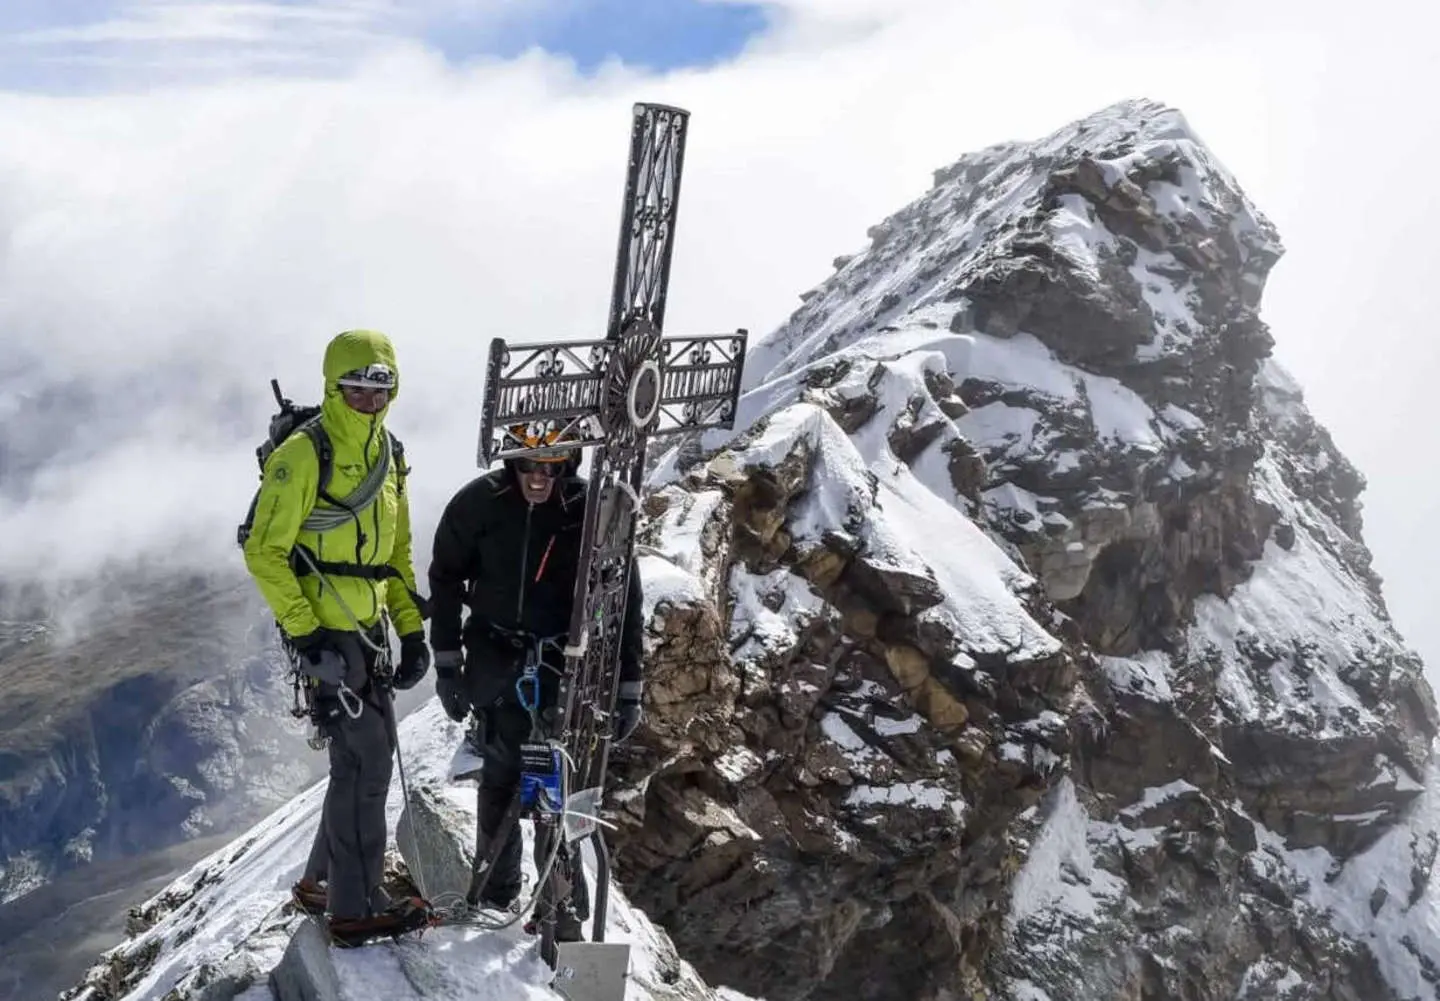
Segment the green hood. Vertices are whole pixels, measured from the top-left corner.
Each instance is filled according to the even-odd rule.
[[[332,436],[361,447],[367,441],[375,442],[372,432],[382,426],[390,406],[399,395],[400,375],[392,343],[385,334],[371,330],[349,330],[335,336],[326,348],[323,365],[325,383],[322,407],[324,423]],[[387,365],[395,372],[395,386],[390,395],[390,404],[373,416],[357,412],[346,404],[337,386],[338,379],[346,373],[377,362]]]

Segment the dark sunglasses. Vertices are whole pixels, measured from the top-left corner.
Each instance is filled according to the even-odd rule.
[[[374,395],[384,395],[388,396],[392,391],[389,387],[364,387],[346,383],[340,383],[339,387],[342,393],[359,397],[368,397]]]
[[[532,459],[534,458],[520,458],[515,460],[517,471],[526,474],[542,473],[553,478],[560,476],[564,465],[563,461]]]

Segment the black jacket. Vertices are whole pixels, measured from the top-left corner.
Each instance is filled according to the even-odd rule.
[[[467,687],[477,708],[514,698],[513,686],[521,656],[503,639],[503,629],[559,638],[563,645],[570,626],[588,483],[578,475],[560,479],[546,504],[528,505],[509,470],[503,467],[472,480],[451,499],[437,525],[429,574],[432,606],[431,645],[437,652],[465,649]],[[625,617],[621,630],[620,681],[641,679],[643,650],[642,591],[638,573],[632,559]],[[542,676],[545,702],[554,700],[555,675]],[[557,654],[555,669],[564,665]],[[469,609],[462,627],[462,609]]]

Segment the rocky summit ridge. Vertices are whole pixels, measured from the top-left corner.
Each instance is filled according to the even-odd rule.
[[[1034,142],[1000,143],[937,171],[930,191],[870,230],[868,247],[844,258],[783,325],[752,347],[735,433],[712,433],[659,454],[646,493],[639,551],[649,625],[647,723],[614,763],[612,843],[630,929],[648,943],[629,997],[803,999],[1074,1001],[1161,999],[1404,999],[1440,997],[1440,901],[1431,879],[1440,833],[1433,746],[1438,714],[1419,661],[1393,629],[1362,538],[1361,477],[1306,409],[1301,390],[1276,361],[1260,308],[1265,279],[1283,251],[1274,229],[1177,110],[1142,99],[1119,103]],[[247,882],[254,913],[222,934],[199,935],[204,915],[153,907],[145,931],[101,962],[117,987],[86,1001],[270,998],[252,943],[303,859],[295,836],[288,857]],[[421,796],[453,796],[443,742],[417,736]],[[238,973],[225,993],[180,976],[208,964]],[[483,998],[482,993],[427,993],[416,976],[397,997]],[[229,893],[221,871],[205,893]]]

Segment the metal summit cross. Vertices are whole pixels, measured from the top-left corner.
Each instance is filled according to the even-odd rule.
[[[499,849],[523,813],[535,819],[537,836],[563,837],[577,848],[584,837],[592,838],[597,860],[593,940],[603,942],[608,897],[609,855],[597,823],[611,741],[621,633],[647,443],[656,436],[733,426],[748,333],[666,338],[662,333],[689,112],[671,106],[635,104],[610,312],[604,339],[510,345],[498,338],[491,342],[478,457],[482,469],[498,460],[549,455],[594,446],[565,664],[556,717],[547,727],[556,771],[563,774],[560,803],[523,804],[517,794],[494,842],[477,851],[468,903],[476,905]],[[554,865],[540,887],[541,952],[549,966],[557,968],[554,907],[568,893],[568,880]],[[546,447],[525,446],[554,433],[560,440]],[[547,778],[532,772],[526,778],[535,783]]]

